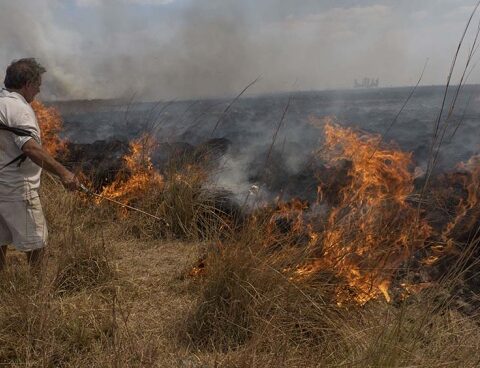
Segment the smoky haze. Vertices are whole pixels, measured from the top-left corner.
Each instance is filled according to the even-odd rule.
[[[169,1],[87,0],[66,1],[52,0],[22,0],[10,1],[2,0],[0,27],[3,42],[0,52],[0,66],[5,68],[12,59],[29,56],[36,56],[48,68],[42,97],[48,99],[116,98],[155,99],[190,98],[233,95],[258,76],[263,77],[250,91],[255,93],[276,92],[291,90],[315,90],[351,87],[355,78],[371,77],[379,78],[383,86],[413,85],[417,79],[426,58],[431,58],[423,84],[443,84],[451,58],[474,2],[466,0],[427,0],[421,4],[408,0],[401,3],[390,1],[310,1],[266,0],[261,2],[224,0]]]

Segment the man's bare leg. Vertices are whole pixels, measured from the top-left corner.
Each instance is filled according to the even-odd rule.
[[[6,264],[6,262],[7,246],[5,245],[1,246],[0,247],[0,271],[1,271],[5,268]]]
[[[39,269],[42,264],[44,253],[44,248],[40,248],[32,251],[26,252],[27,260],[30,266],[35,269]]]

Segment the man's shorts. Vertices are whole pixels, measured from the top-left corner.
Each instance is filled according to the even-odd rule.
[[[7,245],[12,244],[18,251],[30,251],[44,247],[46,245],[48,233],[45,219],[39,197],[32,199],[8,202],[0,202],[0,245]]]

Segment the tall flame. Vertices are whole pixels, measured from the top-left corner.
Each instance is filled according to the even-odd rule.
[[[345,280],[349,290],[348,295],[352,294],[355,301],[361,304],[382,295],[390,301],[389,289],[393,275],[412,253],[412,251],[423,244],[430,233],[430,227],[426,222],[418,218],[418,212],[406,200],[413,190],[413,174],[410,170],[411,164],[411,154],[383,147],[379,136],[355,133],[352,129],[341,127],[330,122],[325,125],[325,149],[322,154],[332,162],[339,160],[349,160],[352,164],[349,174],[351,180],[347,186],[341,189],[341,202],[329,212],[324,232],[310,234],[311,242],[315,243],[319,253],[315,260],[298,268],[296,272],[298,277],[307,277],[322,269],[329,269]],[[343,298],[343,290],[338,290],[339,303]]]
[[[462,175],[456,175],[461,180],[463,188],[466,192],[466,198],[460,198],[455,210],[455,215],[447,225],[442,234],[442,239],[446,245],[438,247],[435,258],[439,259],[444,255],[455,252],[455,247],[453,239],[457,237],[455,233],[466,233],[470,232],[473,236],[472,230],[479,218],[480,190],[480,164],[478,156],[472,156],[468,162],[459,164],[458,168]]]
[[[129,152],[123,159],[127,173],[119,173],[116,180],[111,184],[103,188],[102,196],[113,199],[121,200],[126,203],[141,197],[146,190],[150,188],[162,189],[164,183],[163,178],[155,169],[151,161],[151,156],[156,144],[155,140],[151,136],[145,135],[138,139],[131,141]]]
[[[63,122],[60,114],[56,108],[52,107],[47,107],[40,102],[36,100],[31,103],[31,105],[36,115],[41,131],[43,148],[54,157],[58,157],[66,153],[66,141],[60,138],[59,135],[63,128]]]

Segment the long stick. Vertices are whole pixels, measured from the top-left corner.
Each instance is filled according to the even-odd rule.
[[[94,196],[103,200],[106,200],[122,207],[145,215],[150,217],[161,221],[164,222],[167,227],[171,227],[170,226],[164,219],[149,213],[142,210],[120,202],[110,198],[103,196],[92,191],[87,188],[83,185],[81,185],[81,191],[89,195],[90,195]]]

